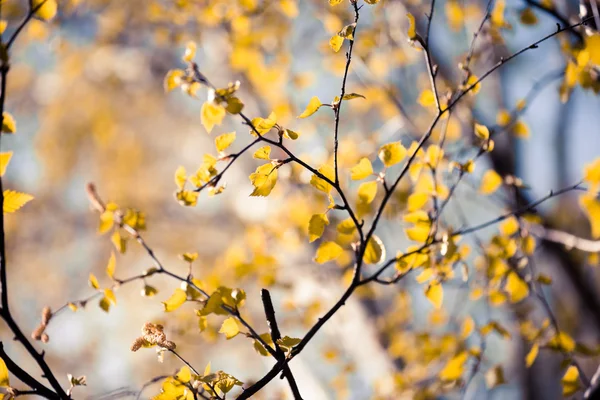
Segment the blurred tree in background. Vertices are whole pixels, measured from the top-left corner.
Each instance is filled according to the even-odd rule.
[[[600,279],[596,268],[600,251],[600,38],[597,0],[577,4],[571,0],[418,1],[414,0],[1,0],[0,5],[1,140],[0,167],[3,214],[0,225],[1,336],[0,387],[5,398],[29,395],[51,398],[264,399],[597,398],[600,376]]]

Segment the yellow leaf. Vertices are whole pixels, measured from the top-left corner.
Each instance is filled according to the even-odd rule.
[[[479,138],[483,140],[488,140],[490,136],[489,130],[486,126],[482,125],[476,123],[474,131],[475,131],[475,135]]]
[[[560,332],[552,337],[548,343],[549,347],[555,350],[567,352],[572,352],[576,347],[576,343],[570,335],[565,332]]]
[[[306,108],[298,118],[306,118],[310,116],[316,112],[322,105],[322,103],[321,102],[317,96],[313,96],[310,100]]]
[[[263,135],[270,131],[277,123],[277,118],[276,113],[272,112],[267,118],[255,118],[251,120],[253,128],[250,132],[253,136],[257,136],[255,130],[261,135]]]
[[[99,289],[99,284],[97,279],[94,274],[90,273],[88,282],[91,287],[95,289]]]
[[[111,241],[115,247],[115,248],[119,253],[124,254],[125,254],[126,250],[126,240],[123,238],[118,230],[115,230],[111,236]]]
[[[416,24],[414,16],[410,13],[407,13],[407,17],[409,21],[409,26],[407,34],[409,39],[413,40],[417,38],[416,29]]]
[[[169,92],[178,87],[182,85],[182,79],[185,75],[185,71],[178,69],[174,69],[168,71],[164,78],[163,85],[165,92]]]
[[[375,235],[373,235],[368,242],[365,250],[363,259],[366,264],[379,264],[385,257],[385,247],[382,242],[380,238]]]
[[[472,95],[473,95],[477,94],[480,90],[481,86],[481,82],[478,82],[479,78],[475,75],[470,75],[466,83],[466,89],[468,89],[472,86],[474,87],[468,92]]]
[[[499,189],[502,183],[502,179],[499,174],[493,170],[489,170],[483,175],[479,191],[485,195],[489,195],[493,193]]]
[[[570,365],[566,371],[561,380],[563,391],[563,397],[567,397],[571,396],[576,393],[581,389],[581,386],[579,378],[579,372],[576,366]]]
[[[111,256],[110,257],[106,268],[106,272],[108,276],[112,279],[113,279],[116,268],[116,258],[114,252],[111,252]]]
[[[344,26],[338,33],[338,35],[345,39],[352,40],[354,39],[353,35],[356,25],[355,23]],[[347,96],[344,96],[344,100],[350,100],[345,98]],[[362,97],[363,96],[359,95],[356,97],[360,96]],[[356,98],[355,97],[351,97],[354,98]]]
[[[330,38],[329,43],[330,46],[333,51],[337,53],[341,48],[343,44],[344,40],[344,38],[340,36],[336,33]]]
[[[3,211],[5,213],[12,213],[16,211],[22,207],[34,198],[33,196],[28,194],[14,191],[10,190],[5,190],[3,194],[4,198]]]
[[[400,162],[406,157],[407,151],[405,147],[399,142],[393,142],[384,145],[379,149],[378,155],[380,159],[386,167],[392,166]]]
[[[343,250],[337,243],[333,242],[323,242],[319,247],[316,252],[315,261],[320,264],[322,264],[336,259],[342,254]]]
[[[465,339],[469,337],[473,331],[475,327],[474,319],[468,315],[463,322],[461,330],[461,339]]]
[[[11,134],[16,132],[16,122],[14,118],[10,113],[4,111],[3,116],[3,122],[1,132],[4,133]]]
[[[234,132],[230,132],[232,133],[227,133],[220,135],[215,138],[215,145],[218,152],[221,152],[228,148],[235,140],[236,138],[236,133]]]
[[[596,196],[592,194],[587,194],[580,196],[579,201],[580,205],[587,215],[589,219],[591,228],[591,234],[594,239],[600,238],[600,201],[596,199]]]
[[[424,89],[421,93],[417,101],[420,104],[424,107],[429,107],[435,105],[435,95],[432,90],[428,89]]]
[[[326,226],[330,224],[326,214],[314,214],[311,218],[309,222],[308,232],[309,236],[309,241],[312,242],[322,236],[324,232]]]
[[[501,126],[506,126],[510,123],[511,119],[511,115],[510,114],[507,110],[503,109],[498,112],[498,113],[496,117],[496,123]]]
[[[435,281],[431,281],[425,291],[425,295],[428,299],[437,309],[441,308],[443,301],[443,289],[441,283]]]
[[[423,243],[428,239],[430,231],[430,224],[418,224],[413,227],[407,228],[406,227],[405,232],[408,238],[413,241]]]
[[[464,367],[466,362],[468,358],[468,354],[466,351],[462,351],[462,352],[450,359],[442,370],[439,374],[440,379],[444,381],[455,381],[461,378],[464,371]]]
[[[352,218],[347,218],[339,223],[336,228],[339,233],[348,235],[353,233],[355,231],[356,227]]]
[[[263,146],[254,152],[253,157],[253,158],[258,159],[270,160],[270,154],[271,150],[270,146]]]
[[[513,216],[511,216],[501,223],[499,228],[502,235],[505,236],[509,237],[513,235],[518,232],[519,228],[519,222],[517,218]]]
[[[590,56],[590,62],[597,66],[600,66],[600,33],[596,32],[593,35],[585,37],[585,49],[589,52]]]
[[[220,125],[222,122],[226,114],[226,110],[223,106],[207,101],[202,105],[201,112],[201,122],[209,134],[211,132],[215,125]]]
[[[365,3],[372,5],[379,3],[380,0],[365,0]]]
[[[375,199],[377,192],[378,185],[376,180],[375,181],[367,182],[361,184],[358,189],[358,198],[360,203],[365,204],[369,204]]]
[[[116,301],[116,297],[114,293],[110,288],[106,288],[105,290],[104,288],[104,295],[111,303],[116,305],[117,299]]]
[[[293,0],[280,0],[280,1],[279,5],[282,11],[287,17],[291,18],[295,18],[298,14],[299,11],[296,2]]]
[[[0,177],[4,176],[7,167],[12,157],[13,153],[11,150],[10,152],[6,152],[0,153]]]
[[[223,323],[219,331],[219,333],[223,333],[225,336],[227,340],[229,340],[236,336],[240,333],[240,330],[237,321],[232,317],[228,317]]]
[[[185,291],[179,288],[177,288],[173,294],[169,299],[162,303],[164,307],[165,312],[170,312],[175,310],[179,308],[183,304],[184,304],[187,299],[187,295]]]
[[[526,356],[525,360],[526,364],[527,367],[531,367],[535,361],[539,352],[539,346],[536,342],[530,350]]]
[[[317,189],[325,193],[331,193],[332,187],[330,183],[321,178],[314,174],[311,178],[310,184]],[[332,182],[334,181],[335,177],[335,169],[330,165],[326,164],[321,166],[318,170],[323,176],[327,178]]]
[[[513,132],[517,137],[527,139],[525,138],[529,138],[530,135],[529,130],[527,126],[524,122],[520,121],[517,121],[513,127]]]
[[[589,184],[588,193],[596,193],[600,187],[600,156],[590,163],[586,164],[584,168],[584,176],[583,180]]]
[[[5,20],[0,20],[0,34],[4,33],[6,29],[7,25],[7,21]]]
[[[488,389],[491,389],[500,385],[506,383],[502,367],[499,365],[497,365],[487,371],[485,375],[485,379]]]
[[[329,4],[332,6],[338,5],[342,3],[345,0],[329,0]]]
[[[256,171],[249,176],[251,182],[255,189],[253,191],[249,196],[268,196],[271,192],[275,186],[277,182],[278,172],[275,166],[270,163],[257,167]]]
[[[0,360],[0,387],[8,387],[10,386],[9,379],[9,372],[5,363],[3,359],[1,357]]]
[[[39,18],[43,20],[47,21],[51,19],[56,15],[57,11],[57,4],[56,0],[33,0],[31,4],[32,4],[33,9],[37,9],[35,15]]]
[[[186,45],[185,51],[182,60],[187,63],[191,62],[194,58],[196,54],[197,46],[195,42],[191,41],[189,41]]]
[[[175,172],[174,178],[176,185],[177,186],[179,190],[183,190],[184,187],[187,180],[186,171],[185,167],[181,166],[179,166]]]
[[[190,382],[191,378],[191,372],[189,367],[187,366],[183,366],[178,372],[175,376],[175,378],[179,381],[183,383],[187,383]]]
[[[511,303],[516,303],[526,298],[529,294],[529,288],[526,282],[521,279],[516,272],[511,271],[508,275],[505,286],[505,290],[509,295]]]
[[[424,207],[427,203],[429,199],[429,195],[426,193],[413,193],[408,197],[407,204],[407,209],[409,212],[413,212],[418,210]]]
[[[186,206],[195,206],[197,203],[199,193],[194,191],[190,191],[182,190],[175,193],[176,198],[181,205]]]
[[[362,158],[357,165],[351,168],[351,180],[361,180],[369,176],[373,173],[372,165],[368,158]]]

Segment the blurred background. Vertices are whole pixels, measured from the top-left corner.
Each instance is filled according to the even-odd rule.
[[[198,91],[199,100],[162,89],[167,70],[184,67],[181,57],[188,40],[198,43],[198,67],[219,88],[239,79],[245,114],[252,118],[276,112],[279,123],[302,134],[289,148],[316,167],[328,161],[332,150],[333,115],[325,109],[308,119],[296,119],[313,95],[327,103],[339,94],[345,58],[328,47],[329,38],[354,19],[348,1],[332,8],[326,0],[128,0],[62,0],[57,15],[50,23],[33,19],[14,46],[6,107],[17,119],[18,133],[2,140],[2,151],[15,151],[4,178],[6,187],[35,195],[35,199],[16,214],[6,215],[10,298],[16,319],[27,333],[36,328],[43,306],[57,307],[89,296],[88,275],[94,273],[104,288],[110,283],[104,271],[113,247],[109,235],[98,235],[98,214],[91,212],[84,185],[94,181],[103,200],[146,213],[146,240],[167,268],[185,276],[188,266],[177,256],[187,251],[200,253],[192,272],[209,287],[221,285],[244,288],[248,294],[243,313],[260,333],[268,331],[260,300],[260,287],[270,287],[283,334],[299,338],[343,293],[352,256],[350,251],[336,262],[318,266],[312,262],[318,242],[309,244],[306,229],[311,215],[326,210],[327,201],[307,184],[311,175],[295,167],[281,168],[279,182],[270,198],[248,197],[252,190],[248,176],[260,164],[249,155],[240,158],[226,174],[227,190],[214,198],[202,193],[196,207],[182,207],[175,199],[174,171],[181,165],[194,172],[205,153],[215,154],[214,136],[236,130],[235,152],[251,140],[247,127],[230,115],[209,136],[200,123],[200,109],[207,90]],[[467,314],[482,326],[492,317],[503,321],[513,334],[512,341],[491,335],[485,346],[485,368],[502,363],[507,383],[488,391],[483,373],[477,374],[464,393],[458,388],[429,398],[560,398],[561,356],[543,349],[536,364],[527,369],[522,361],[528,349],[518,335],[520,319],[529,312],[543,320],[534,301],[491,309],[469,298],[469,287],[459,280],[445,284],[444,308],[435,311],[423,295],[422,287],[411,274],[396,285],[367,287],[350,301],[291,364],[305,399],[427,398],[431,380],[447,359],[448,343]],[[577,40],[566,33],[513,60],[486,79],[478,96],[469,96],[448,121],[447,152],[462,163],[474,154],[473,122],[494,126],[500,110],[511,110],[536,87],[520,119],[530,131],[528,137],[508,129],[496,140],[496,151],[478,161],[475,172],[459,187],[445,214],[448,224],[457,227],[482,222],[581,179],[583,166],[600,155],[600,99],[591,91],[576,86],[565,103],[559,98],[566,62],[560,43]],[[36,343],[66,387],[66,374],[87,375],[87,386],[75,389],[76,398],[130,395],[155,376],[173,374],[182,364],[169,353],[160,364],[152,348],[133,353],[128,349],[146,321],[162,322],[181,355],[202,371],[208,362],[246,382],[259,379],[274,363],[253,351],[252,342],[241,335],[227,342],[218,332],[221,319],[209,319],[209,328],[201,334],[193,305],[188,304],[166,315],[162,305],[179,283],[155,276],[148,281],[159,290],[155,297],[141,297],[142,282],[127,284],[117,290],[117,304],[106,314],[94,301],[76,312],[65,311],[49,323],[49,344]],[[380,144],[400,140],[407,146],[422,135],[435,114],[417,102],[429,83],[422,54],[407,41],[408,11],[417,17],[419,32],[423,32],[429,2],[384,0],[361,8],[347,90],[367,96],[344,104],[341,127],[341,167],[348,169],[365,155],[374,162]],[[599,343],[600,303],[597,273],[586,255],[541,242],[534,258],[537,269],[554,278],[547,294],[561,328],[592,349]],[[459,67],[484,16],[488,2],[437,0],[430,40],[441,89],[457,88],[465,75]],[[522,0],[507,0],[503,16],[510,27],[483,30],[475,47],[472,70],[479,77],[496,62],[557,29],[555,17]],[[546,202],[539,210],[543,223],[588,238],[590,228],[574,193]],[[519,198],[504,192],[482,199],[477,192],[480,177],[487,168],[522,178],[529,188]],[[153,265],[139,245],[130,239],[126,255],[117,254],[116,276],[125,279]],[[377,231],[391,257],[408,246],[400,216],[390,214]],[[26,12],[26,2],[5,0],[1,9],[10,33]],[[29,371],[38,371],[19,344],[9,341],[11,333],[1,325],[6,350]],[[285,381],[275,379],[257,399],[291,399]],[[544,1],[566,20],[577,19],[578,3]],[[403,186],[390,204],[391,209],[403,211],[410,186]],[[594,354],[581,358],[581,364],[591,377],[600,360]],[[160,383],[145,390],[142,399],[158,394]],[[496,231],[494,226],[476,235],[483,241]],[[357,185],[345,175],[341,184],[352,189]],[[346,217],[336,210],[329,217],[337,221]],[[473,245],[473,257],[478,253],[473,237],[464,240]],[[523,19],[524,9],[535,17]]]

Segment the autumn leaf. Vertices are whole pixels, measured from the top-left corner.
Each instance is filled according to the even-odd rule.
[[[434,281],[432,281],[427,287],[425,291],[425,295],[428,299],[437,309],[441,308],[443,301],[443,289],[441,283]]]
[[[229,340],[236,336],[240,333],[240,330],[237,321],[232,317],[228,317],[223,323],[219,331],[219,333],[223,333],[225,336],[227,340]]]
[[[525,361],[526,361],[526,365],[527,367],[531,367],[535,361],[539,352],[539,346],[536,342],[532,347],[526,356]]]
[[[313,175],[310,180],[310,184],[318,190],[326,193],[330,193],[333,188],[330,183],[316,175]],[[318,170],[318,172],[328,179],[333,182],[335,178],[335,172],[333,167],[327,164],[322,166]]]
[[[315,261],[320,264],[322,264],[336,259],[342,254],[343,250],[337,243],[333,242],[323,242],[319,247],[316,252]]]
[[[111,256],[110,257],[106,268],[106,272],[109,277],[109,278],[113,279],[116,268],[116,258],[114,252],[111,252]]]
[[[31,4],[32,8],[37,10],[35,14],[40,19],[47,21],[51,19],[56,15],[57,11],[57,4],[56,0],[33,0]]]
[[[177,288],[170,298],[164,302],[162,302],[165,312],[170,312],[175,310],[179,308],[183,304],[184,304],[187,299],[187,295],[185,291],[179,288]]]
[[[364,255],[363,259],[365,263],[370,264],[379,264],[385,257],[385,247],[382,242],[380,238],[375,235],[373,235],[369,240],[365,249]]]
[[[253,157],[253,158],[258,159],[270,160],[271,147],[269,146],[263,146],[254,152]]]
[[[358,164],[351,168],[351,180],[361,180],[373,174],[373,170],[372,165],[368,158],[361,158]]]
[[[236,133],[234,132],[230,132],[232,133],[227,133],[220,135],[215,138],[215,145],[218,152],[221,152],[228,148],[235,140],[236,138]]]
[[[7,112],[3,112],[3,122],[1,132],[4,133],[11,134],[16,132],[16,122],[14,118],[11,114]]]
[[[9,379],[9,372],[7,367],[3,359],[1,357],[0,360],[0,387],[8,387],[10,386]]]
[[[13,153],[12,151],[8,152],[4,152],[0,153],[0,177],[4,176],[7,167],[12,157]]]
[[[566,371],[561,380],[563,391],[563,397],[567,397],[571,396],[576,393],[581,389],[581,385],[579,377],[579,372],[576,366],[570,365]]]
[[[488,170],[483,176],[481,182],[479,190],[480,194],[489,195],[497,191],[500,187],[503,181],[501,177],[498,173],[493,170]]]
[[[275,186],[277,182],[277,178],[278,174],[277,169],[273,164],[268,163],[258,167],[255,172],[250,175],[249,178],[251,182],[255,189],[253,191],[249,196],[261,196],[265,197],[269,195]]]
[[[464,368],[465,364],[468,359],[468,352],[464,351],[458,354],[448,361],[444,367],[439,374],[440,379],[444,381],[455,381],[461,378],[461,377],[464,372]]]
[[[6,190],[3,192],[4,200],[3,207],[3,211],[5,214],[9,213],[13,213],[35,198],[32,195],[11,190]]]
[[[482,125],[476,123],[474,129],[475,135],[479,138],[483,140],[488,140],[490,136],[489,130],[486,126]]]
[[[217,125],[221,124],[226,114],[225,108],[220,105],[213,102],[206,101],[208,102],[203,103],[201,110],[201,122],[203,126],[204,126],[208,133],[211,133],[212,129]]]
[[[344,40],[345,39],[336,33],[330,38],[329,43],[330,46],[333,51],[337,53],[341,48],[343,44]]]
[[[326,214],[314,214],[311,218],[309,222],[308,232],[309,236],[309,240],[311,243],[322,236],[326,226],[329,225],[329,220]]]
[[[306,108],[298,118],[306,118],[312,115],[323,105],[317,96],[313,96],[310,100]]]
[[[407,33],[408,37],[410,40],[414,40],[417,38],[416,27],[415,18],[411,13],[407,13],[407,17],[409,21],[409,27]]]
[[[380,159],[386,167],[390,167],[400,162],[406,157],[407,151],[405,147],[399,142],[393,142],[382,146],[379,151],[378,155]]]
[[[99,283],[97,279],[94,274],[90,273],[88,282],[91,287],[95,289],[99,289]]]

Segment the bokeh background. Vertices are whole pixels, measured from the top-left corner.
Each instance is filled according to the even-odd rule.
[[[199,251],[193,274],[205,282],[245,288],[248,298],[244,313],[260,333],[267,330],[260,303],[260,287],[270,287],[284,334],[300,337],[340,296],[344,287],[345,263],[312,264],[316,244],[307,244],[306,227],[310,216],[325,204],[307,184],[311,176],[296,169],[280,170],[281,180],[270,198],[249,197],[252,187],[247,177],[259,164],[249,156],[241,157],[226,175],[227,190],[216,198],[202,194],[196,208],[183,207],[175,201],[173,174],[179,165],[195,171],[205,153],[214,153],[214,136],[236,130],[235,150],[250,140],[247,127],[231,116],[209,136],[200,123],[200,107],[207,94],[203,88],[197,101],[176,91],[166,94],[162,82],[168,69],[183,67],[181,57],[186,41],[198,42],[198,66],[219,88],[239,79],[246,115],[266,117],[273,110],[282,124],[302,134],[290,147],[314,166],[326,162],[332,150],[333,117],[325,110],[306,120],[296,119],[313,95],[328,100],[339,94],[345,56],[328,49],[328,38],[353,19],[348,3],[331,8],[326,0],[217,0],[180,1],[59,0],[59,14],[50,22],[32,20],[14,47],[6,107],[17,119],[18,133],[2,140],[2,151],[15,151],[5,177],[5,186],[35,195],[35,200],[6,218],[10,298],[16,319],[26,332],[35,329],[43,306],[56,307],[89,296],[88,275],[93,272],[105,287],[110,282],[103,272],[113,247],[108,236],[97,235],[98,215],[91,211],[85,191],[86,182],[94,182],[103,198],[147,213],[146,240],[168,268],[184,276],[188,267],[177,255]],[[558,99],[565,63],[559,40],[552,39],[506,65],[486,79],[479,94],[466,100],[472,109],[453,114],[447,151],[470,154],[474,120],[493,127],[499,109],[512,109],[540,80],[544,82],[521,119],[531,131],[527,140],[508,132],[497,143],[497,153],[478,163],[475,174],[458,191],[446,214],[449,224],[483,222],[501,214],[513,197],[505,192],[484,200],[477,194],[478,178],[488,168],[522,177],[529,187],[523,195],[532,200],[581,179],[582,167],[600,154],[600,101],[593,92],[575,88],[566,104]],[[414,344],[415,335],[430,331],[432,352],[446,332],[455,331],[465,314],[483,322],[492,313],[512,328],[527,306],[490,309],[468,300],[468,286],[448,283],[443,311],[434,312],[411,275],[395,286],[369,289],[351,300],[291,365],[306,399],[328,399],[413,398],[415,391],[394,391],[394,377],[407,371],[425,380],[426,368],[409,366],[425,364],[426,350]],[[87,375],[87,387],[75,389],[76,398],[131,395],[152,377],[174,373],[181,363],[168,354],[160,364],[152,348],[133,353],[128,349],[146,321],[164,322],[168,336],[178,344],[179,353],[202,371],[208,362],[244,381],[258,380],[273,362],[254,353],[251,341],[240,336],[228,342],[218,333],[219,319],[211,320],[208,332],[200,333],[192,304],[166,315],[162,305],[179,283],[155,276],[150,282],[160,290],[154,298],[140,297],[141,282],[122,286],[117,292],[118,303],[106,314],[93,301],[83,310],[62,312],[49,326],[50,343],[36,345],[46,350],[48,361],[66,385],[66,374]],[[367,97],[344,104],[341,128],[341,165],[347,169],[362,156],[372,156],[382,143],[400,139],[407,144],[425,131],[433,113],[417,102],[420,92],[429,86],[422,55],[407,42],[407,11],[416,16],[422,29],[429,2],[382,0],[378,5],[362,7],[348,88]],[[548,296],[561,326],[579,341],[596,345],[600,331],[598,275],[585,256],[542,247],[536,258],[537,268],[555,279]],[[482,375],[476,376],[464,397],[472,399],[560,398],[560,357],[544,351],[531,370],[521,365],[526,350],[516,335],[511,342],[492,337],[486,347],[486,366],[503,362],[508,383],[488,392]],[[485,12],[487,2],[437,0],[430,40],[442,87],[456,86],[463,76],[459,67]],[[556,19],[534,8],[537,23],[525,26],[520,20],[527,1],[506,2],[505,18],[513,27],[502,31],[503,41],[495,40],[485,29],[479,40],[472,69],[480,76],[502,56],[509,55],[556,29]],[[562,229],[588,238],[589,227],[573,193],[546,203],[541,209],[543,218]],[[124,279],[152,266],[150,258],[131,240],[126,254],[117,256],[117,276]],[[378,231],[391,256],[408,245],[399,217],[385,220]],[[1,3],[9,34],[25,11],[25,2],[7,0]],[[10,342],[10,331],[0,326],[6,349],[30,371],[37,371],[19,344]],[[261,396],[266,399],[290,398],[284,381],[276,379]],[[576,18],[577,5],[558,0],[550,3],[566,18]],[[581,362],[591,376],[599,359],[586,356]],[[402,209],[408,188],[404,188],[391,205]],[[142,399],[158,393],[159,384],[143,392]],[[294,183],[285,184],[285,174],[297,175]],[[389,347],[394,338],[405,344]],[[495,228],[480,233],[485,239]]]

